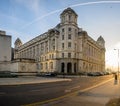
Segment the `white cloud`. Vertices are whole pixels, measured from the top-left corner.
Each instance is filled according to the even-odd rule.
[[[118,51],[117,50],[120,49],[120,42],[117,42],[115,45],[114,44],[112,49],[106,51],[106,67],[109,67],[110,68],[110,67],[117,68],[118,67],[118,62],[119,60],[118,60]],[[119,55],[120,55],[120,52],[119,52]],[[116,49],[115,51],[114,49]],[[119,51],[120,51],[120,50]]]
[[[15,0],[16,2],[17,3],[18,3],[24,6],[30,10],[37,15],[39,15],[40,9],[40,0]]]
[[[117,42],[115,46],[115,49],[120,49],[120,42]]]
[[[0,18],[0,23],[4,23],[2,24],[6,23],[10,25],[11,23],[12,27],[14,25],[18,27],[19,26],[26,23],[25,22],[25,21],[17,17],[11,15],[7,15],[3,13],[0,12],[0,16],[1,20]],[[6,25],[6,27],[7,27],[7,26]]]

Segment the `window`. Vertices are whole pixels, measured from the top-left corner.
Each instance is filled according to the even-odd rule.
[[[64,58],[64,53],[62,53],[62,58]]]
[[[41,62],[41,71],[43,68],[43,64]]]
[[[69,15],[69,21],[71,21],[71,15]]]
[[[64,35],[62,35],[62,40],[64,40]]]
[[[54,58],[54,54],[52,54],[52,60]]]
[[[45,55],[45,59],[46,61],[46,57]]]
[[[62,43],[62,49],[64,49],[64,43]]]
[[[77,29],[75,29],[75,35],[77,35]]]
[[[71,34],[68,34],[68,39],[71,39]]]
[[[40,67],[38,63],[36,65],[37,69],[41,68]]]
[[[68,48],[72,47],[71,46],[71,42],[68,42]]]
[[[68,31],[71,31],[71,28],[69,26]]]
[[[76,58],[76,54],[77,53],[74,54],[75,56],[74,58]]]
[[[64,32],[64,28],[63,27],[62,32]]]
[[[77,47],[75,42],[75,50],[77,50]]]
[[[50,65],[50,69],[53,69],[53,62],[51,62]]]
[[[48,64],[46,62],[46,70],[48,68]]]
[[[62,21],[63,22],[65,22],[65,16],[63,16]]]
[[[53,39],[52,42],[53,46],[55,43],[55,39]]]
[[[68,53],[68,58],[71,58],[71,53]]]
[[[53,47],[53,50],[55,50],[55,44]]]
[[[49,59],[51,59],[51,53],[49,56]]]

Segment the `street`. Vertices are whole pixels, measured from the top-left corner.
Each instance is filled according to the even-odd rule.
[[[55,102],[51,103],[48,105],[45,106],[105,106],[106,103],[108,103],[108,101],[114,98],[120,98],[120,84],[114,84],[114,80],[113,80],[109,81],[109,82],[102,85],[94,88],[90,90],[84,91],[86,92],[80,92],[80,90],[77,94],[67,98],[63,99],[60,101]]]
[[[0,86],[0,106],[18,106],[22,105],[31,104],[33,103],[46,101],[54,98],[58,98],[59,97],[81,89],[83,89],[99,83],[108,79],[113,78],[110,76],[106,76],[102,77],[82,77],[72,78],[72,81],[56,82],[50,83],[36,84],[22,85]]]

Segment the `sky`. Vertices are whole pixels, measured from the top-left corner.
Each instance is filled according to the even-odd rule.
[[[59,22],[60,24],[60,14],[65,8],[70,7],[78,14],[78,26],[84,30],[87,31],[88,35],[92,37],[95,41],[101,35],[104,39],[106,43],[105,42],[106,50],[106,65],[112,68],[117,67],[118,64],[117,64],[120,59],[118,61],[118,50],[113,50],[116,49],[120,49],[120,0],[0,0],[0,30],[2,30],[6,31],[7,35],[11,35],[12,37],[12,47],[14,47],[14,43],[17,38],[19,37],[23,43],[24,43],[41,34],[48,31],[49,29],[54,28]]]

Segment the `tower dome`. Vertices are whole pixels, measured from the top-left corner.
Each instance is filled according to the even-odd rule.
[[[73,24],[77,24],[77,18],[78,16],[74,10],[69,7],[70,8],[65,9],[60,15],[61,20],[61,24],[67,24],[72,23]]]
[[[14,44],[15,45],[15,49],[16,49],[20,46],[22,45],[22,41],[18,38],[17,38]]]
[[[77,16],[78,16],[74,10],[69,7],[68,8],[64,10],[61,14],[62,15],[66,14],[67,13],[73,13]]]
[[[101,35],[97,40],[97,43],[103,47],[104,49],[105,47],[105,41]]]

